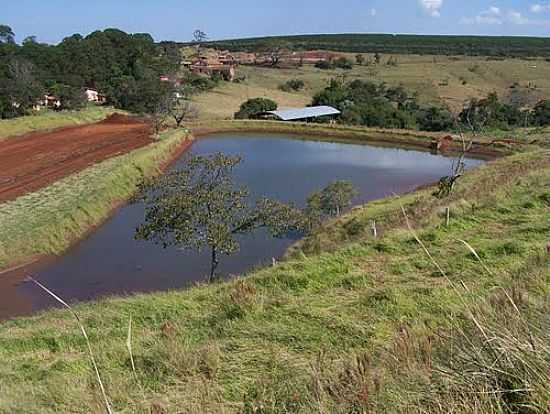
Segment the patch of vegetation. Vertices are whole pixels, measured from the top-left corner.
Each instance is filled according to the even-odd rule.
[[[351,70],[353,67],[353,61],[345,57],[340,57],[335,59],[329,60],[322,60],[316,63],[315,67],[323,70],[338,69]]]
[[[297,79],[291,79],[279,86],[279,89],[286,92],[293,92],[291,91],[297,92],[302,90],[305,88],[305,84],[303,80]]]
[[[234,114],[235,119],[253,119],[266,112],[271,111],[275,111],[278,107],[277,103],[272,100],[264,98],[254,98],[248,100],[242,104],[239,111]]]
[[[0,138],[10,137],[24,134],[35,131],[54,129],[67,126],[80,125],[99,122],[116,111],[110,107],[103,107],[91,106],[79,111],[67,111],[61,112],[47,111],[43,111],[33,116],[28,116],[5,120],[0,120]]]
[[[420,127],[424,130],[431,131],[451,130],[454,126],[454,120],[449,111],[436,107],[421,107],[414,96],[410,96],[402,86],[388,88],[385,84],[377,84],[367,81],[355,80],[347,83],[334,78],[323,91],[314,96],[312,105],[327,105],[335,107],[342,112],[341,121],[346,124],[388,128],[413,129]]]
[[[86,102],[83,93],[85,87],[94,87],[106,96],[109,104],[117,108],[140,113],[148,113],[153,111],[158,101],[171,87],[170,82],[161,82],[160,75],[176,71],[179,61],[164,52],[163,48],[156,45],[152,37],[147,34],[129,34],[116,29],[107,29],[103,31],[96,31],[85,37],[78,34],[68,37],[56,46],[38,42],[33,38],[18,45],[14,42],[0,42],[0,119],[11,118],[29,114],[45,93],[54,93],[61,103],[60,109],[78,109]]]

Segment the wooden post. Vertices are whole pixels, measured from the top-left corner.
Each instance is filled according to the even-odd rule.
[[[372,220],[372,229],[374,238],[377,238],[378,236],[376,224],[376,221],[374,220]]]
[[[449,227],[450,223],[450,207],[447,207],[446,210],[446,227]]]

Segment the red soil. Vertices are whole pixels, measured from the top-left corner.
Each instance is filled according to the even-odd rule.
[[[85,126],[69,127],[47,132],[38,132],[0,141],[0,202],[12,200],[19,196],[45,187],[62,178],[82,170],[94,164],[115,156],[127,153],[133,150],[147,145],[152,142],[150,125],[141,120],[118,114],[114,114],[102,122]]]

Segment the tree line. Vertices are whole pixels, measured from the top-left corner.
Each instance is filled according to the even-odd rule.
[[[168,93],[171,87],[169,83],[160,81],[160,75],[173,72],[180,62],[176,55],[167,53],[166,49],[156,44],[149,34],[129,34],[117,29],[108,29],[94,32],[85,37],[79,34],[72,35],[56,45],[41,43],[33,36],[27,37],[20,45],[15,42],[15,34],[9,26],[0,25],[0,118],[10,118],[27,114],[46,93],[54,94],[60,101],[63,109],[78,109],[86,103],[83,93],[85,87],[96,89],[106,96],[109,104],[121,109],[140,113],[154,111],[160,99]]]
[[[454,116],[448,109],[438,106],[419,104],[416,94],[411,94],[402,86],[389,87],[384,83],[379,84],[369,81],[355,80],[347,83],[341,79],[332,79],[326,88],[314,96],[312,105],[326,105],[335,107],[342,112],[340,122],[347,124],[372,127],[410,129],[416,129],[426,131],[449,131],[457,129],[465,129],[475,132],[481,132],[486,129],[496,129],[505,130],[521,127],[544,126],[550,125],[550,101],[542,101],[532,108],[523,108],[517,105],[505,103],[493,92],[483,99],[470,99],[458,116]]]
[[[227,49],[231,51],[241,51],[261,53],[283,47],[292,50],[327,50],[354,53],[422,54],[437,55],[456,55],[506,57],[550,57],[550,39],[538,37],[486,36],[455,36],[433,35],[403,35],[381,34],[322,34],[315,35],[281,36],[226,40],[206,43],[205,45]]]

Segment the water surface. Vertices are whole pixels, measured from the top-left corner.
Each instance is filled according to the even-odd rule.
[[[190,150],[195,154],[208,154],[216,152],[241,155],[244,161],[236,170],[236,182],[249,186],[253,199],[264,196],[303,205],[306,196],[335,180],[351,180],[361,194],[353,202],[357,204],[411,190],[418,186],[436,181],[441,177],[450,173],[453,159],[416,150],[318,141],[314,138],[271,134],[239,134],[215,134],[198,140]],[[165,290],[182,287],[204,279],[209,270],[208,252],[200,254],[175,248],[165,249],[148,242],[133,240],[135,228],[143,221],[144,211],[142,203],[124,206],[109,220],[86,239],[79,243],[64,255],[48,263],[39,264],[35,271],[36,278],[68,301],[83,301],[106,295]],[[222,256],[219,270],[226,276],[243,272],[281,256],[294,240],[288,239],[272,239],[261,230],[252,235],[243,237],[240,254],[230,257]],[[9,275],[0,281],[0,318],[32,313],[53,305],[52,301],[33,285],[10,279]],[[185,154],[174,164],[173,169],[183,164],[189,155]],[[467,159],[468,168],[481,164],[481,160]]]

